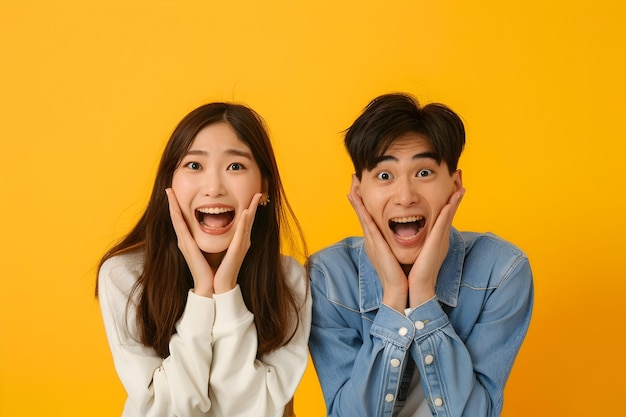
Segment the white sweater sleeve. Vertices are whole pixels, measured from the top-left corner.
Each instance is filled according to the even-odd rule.
[[[305,270],[294,258],[283,257],[283,263],[291,286],[301,306],[299,324],[293,339],[287,344],[257,360],[256,353],[258,340],[253,315],[245,306],[239,287],[221,295],[214,295],[216,315],[213,331],[213,352],[216,359],[211,366],[209,394],[215,416],[248,416],[253,417],[268,416],[282,416],[284,408],[293,396],[306,368],[308,361],[308,342],[311,319],[311,302]]]
[[[126,308],[131,289],[141,272],[142,258],[140,252],[115,256],[104,263],[99,271],[99,297],[105,329],[112,353],[116,371],[128,395],[123,416],[205,416],[211,407],[208,392],[208,381],[213,353],[211,348],[212,332],[215,315],[215,303],[213,299],[197,296],[190,291],[183,315],[176,326],[177,333],[173,335],[170,341],[170,356],[163,360],[153,349],[146,347],[136,340],[135,307],[135,300]]]

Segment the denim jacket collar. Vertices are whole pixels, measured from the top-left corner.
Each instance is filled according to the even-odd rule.
[[[442,264],[437,281],[435,292],[439,301],[453,307],[457,305],[462,273],[463,264],[465,252],[465,245],[462,236],[455,228],[451,228],[450,235],[450,240],[448,253]],[[365,251],[364,240],[360,243],[358,259],[359,277],[360,306],[361,312],[365,312],[378,309],[382,301],[382,286],[379,278]]]

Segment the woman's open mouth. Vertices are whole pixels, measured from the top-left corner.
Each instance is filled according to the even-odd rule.
[[[196,209],[195,214],[196,218],[202,227],[212,230],[225,228],[234,220],[235,214],[235,209],[228,207],[203,207]]]
[[[393,218],[389,220],[389,227],[398,238],[402,240],[409,240],[415,237],[424,228],[426,221],[423,216],[411,216],[407,217],[403,217]]]

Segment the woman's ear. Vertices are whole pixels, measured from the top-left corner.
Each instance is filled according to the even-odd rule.
[[[261,193],[262,191],[262,195],[260,200],[259,203],[261,206],[265,206],[270,202],[269,191],[269,185],[267,180],[263,178],[262,188]]]

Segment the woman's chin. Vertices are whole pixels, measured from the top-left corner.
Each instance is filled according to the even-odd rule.
[[[206,255],[217,255],[224,254],[228,248],[232,240],[232,236],[202,236],[199,238],[195,238],[197,244],[200,250]]]

